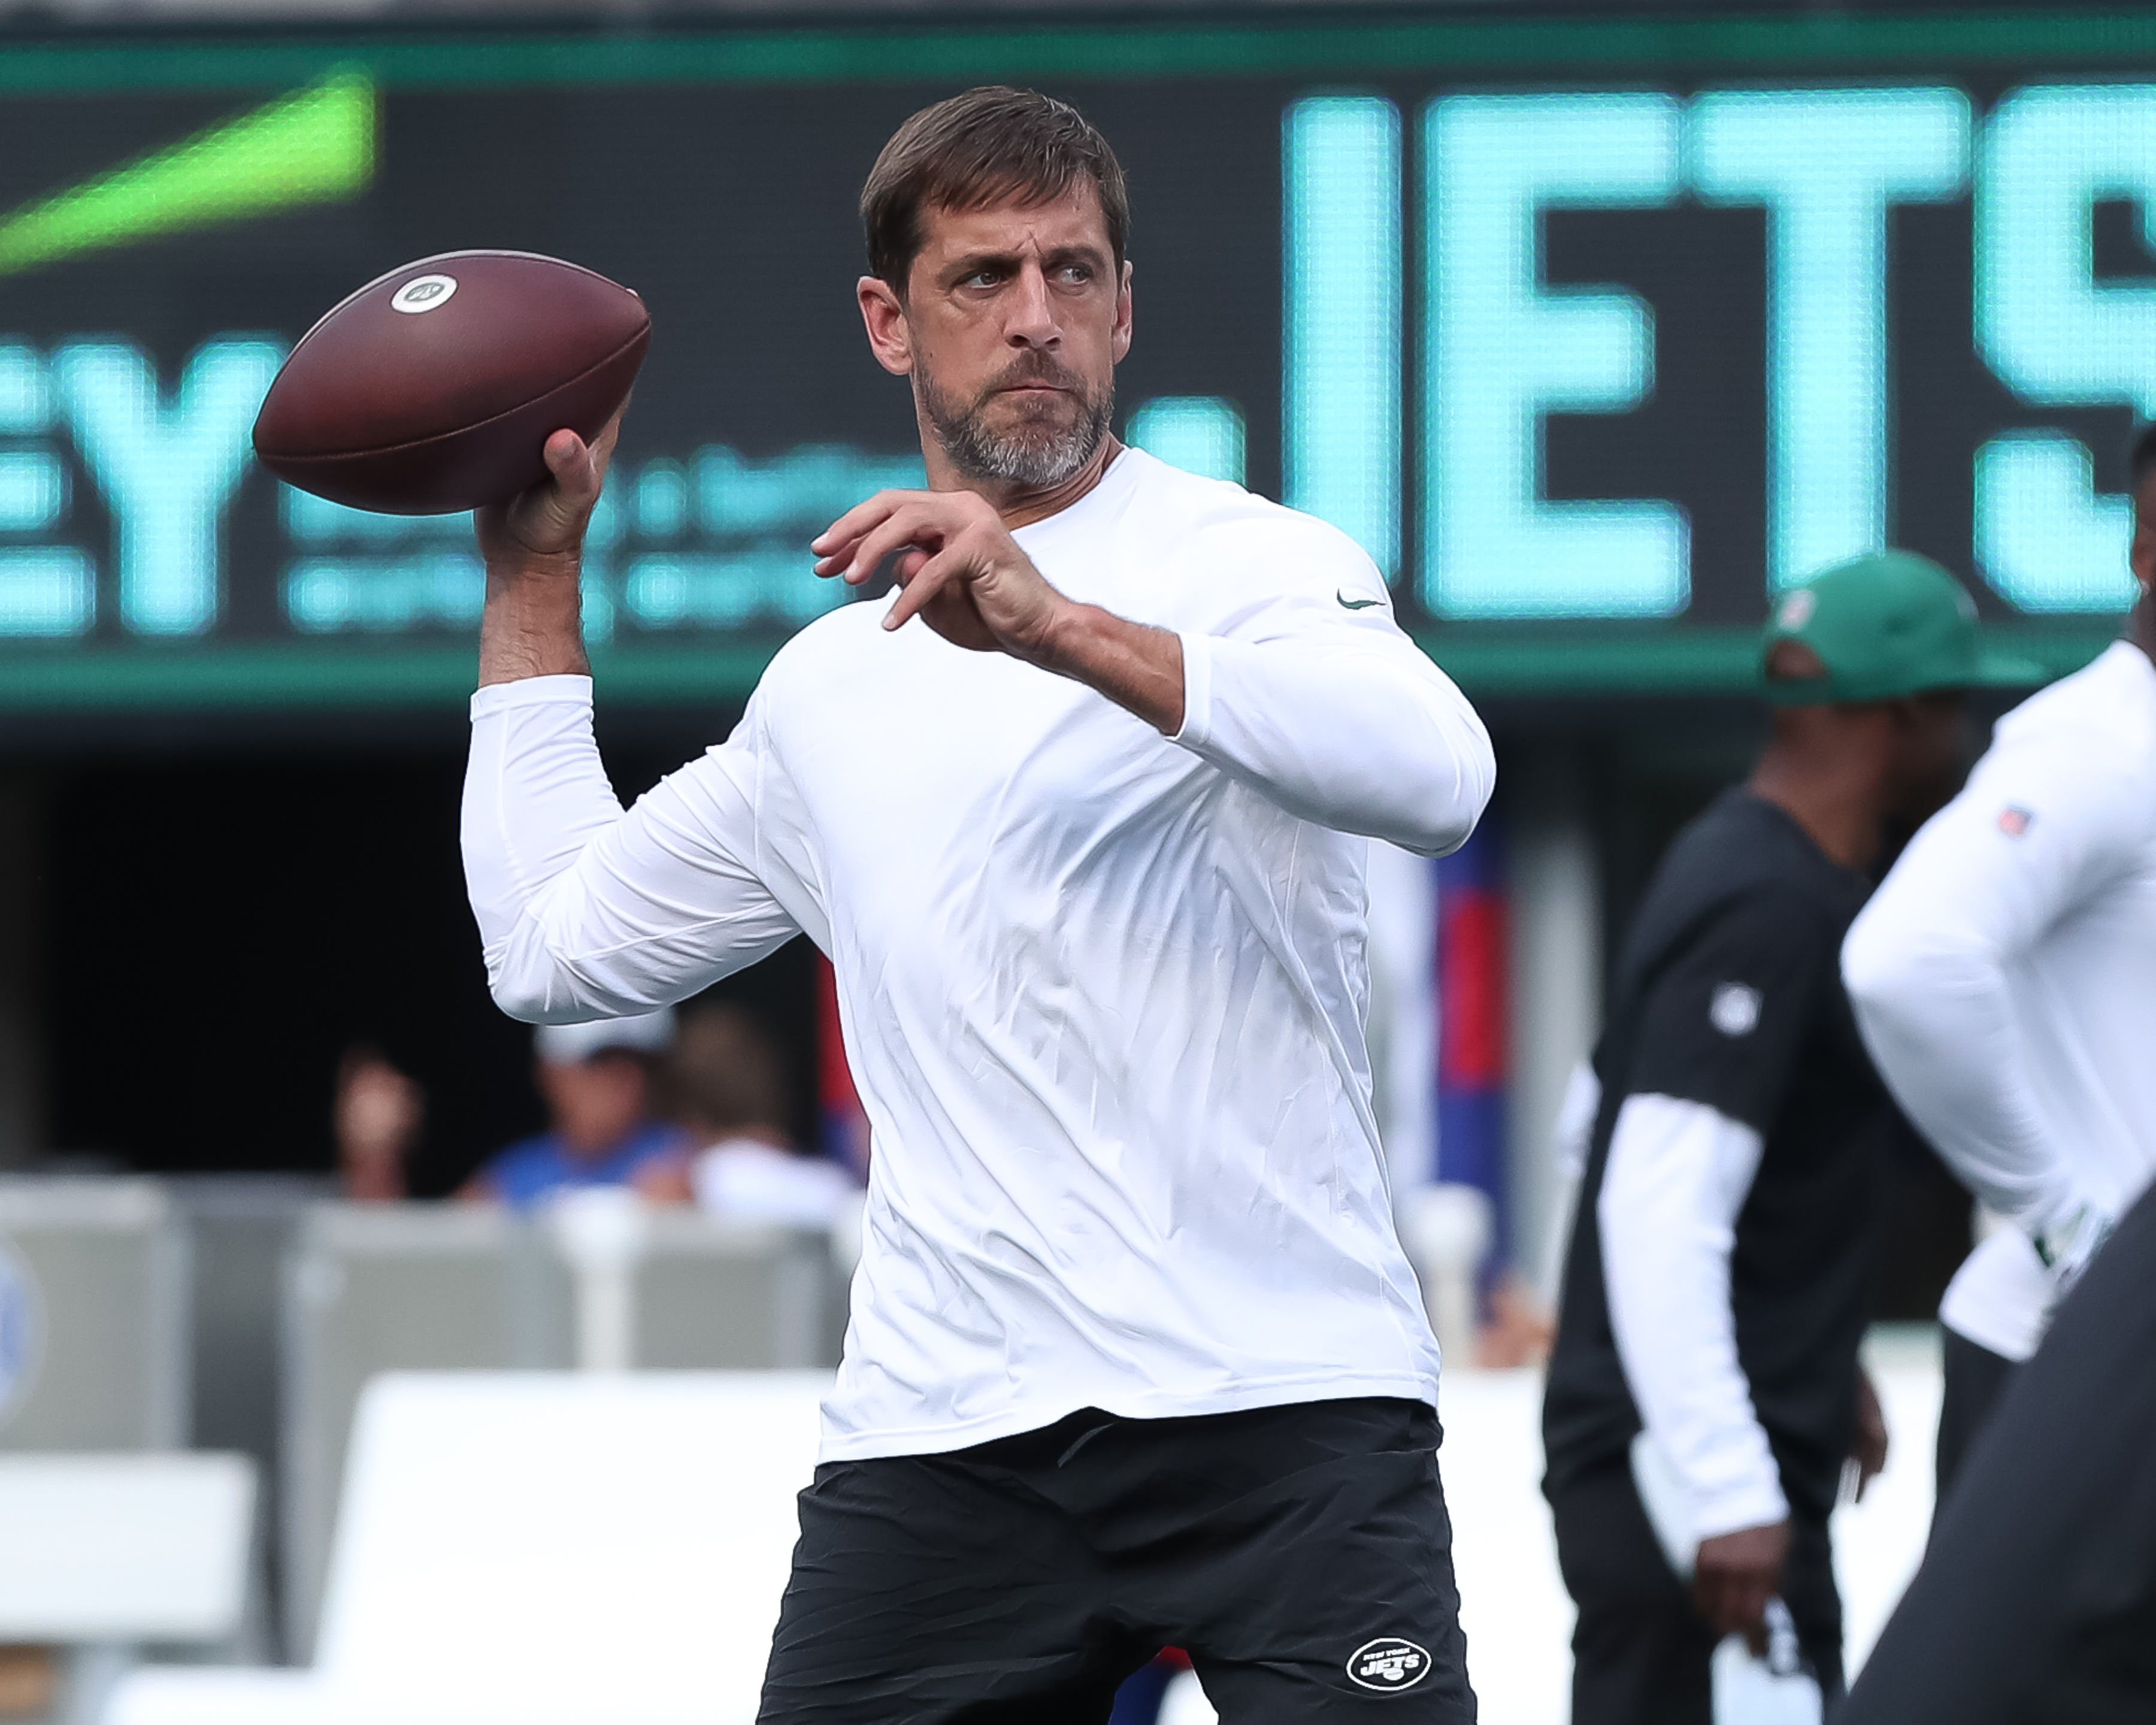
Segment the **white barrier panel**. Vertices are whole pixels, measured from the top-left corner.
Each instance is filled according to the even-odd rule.
[[[143,1455],[0,1455],[0,1642],[218,1642],[239,1634],[245,1609],[255,1483],[251,1461],[226,1454]]]
[[[1454,1531],[1454,1558],[1471,1681],[1478,1694],[1480,1725],[1558,1725],[1568,1717],[1572,1604],[1558,1574],[1551,1517],[1539,1489],[1543,1462],[1539,1424],[1543,1378],[1538,1370],[1446,1371],[1440,1380],[1440,1413],[1445,1436],[1440,1452],[1440,1471]]]
[[[0,1176],[0,1450],[31,1453],[141,1450],[175,1448],[187,1440],[189,1284],[187,1238],[167,1194],[147,1178]]]
[[[490,1206],[319,1204],[306,1213],[291,1265],[285,1332],[285,1629],[288,1651],[311,1656],[355,1409],[365,1384],[385,1371],[501,1371],[565,1368],[578,1361],[577,1280],[557,1246],[561,1230]],[[706,1371],[819,1367],[834,1363],[844,1301],[825,1240],[810,1234],[718,1222],[682,1207],[644,1209],[618,1190],[583,1194],[625,1235],[626,1257],[600,1276],[602,1353],[587,1363]]]
[[[1922,1560],[1934,1505],[1934,1453],[1941,1400],[1939,1339],[1935,1327],[1913,1326],[1876,1331],[1866,1345],[1866,1362],[1879,1394],[1891,1440],[1888,1465],[1859,1504],[1845,1504],[1832,1521],[1836,1576],[1844,1605],[1845,1662],[1853,1681]]]
[[[812,1476],[827,1373],[444,1379],[386,1378],[363,1403],[345,1506],[352,1537],[340,1541],[325,1599],[321,1669],[337,1681],[379,1690],[418,1685],[468,1718],[582,1718],[593,1706],[620,1720],[752,1718],[798,1527],[795,1497]]]
[[[121,1686],[105,1717],[114,1725],[751,1725],[797,1528],[794,1497],[812,1476],[827,1372],[621,1374],[490,1373],[393,1374],[377,1380],[362,1399],[312,1673],[172,1669],[137,1672]]]

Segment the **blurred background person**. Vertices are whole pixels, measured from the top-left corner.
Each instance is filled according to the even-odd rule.
[[[332,1125],[341,1196],[353,1202],[399,1202],[408,1197],[408,1167],[425,1122],[426,1100],[424,1089],[372,1045],[359,1044],[348,1049],[339,1061],[332,1106]]]
[[[590,1024],[539,1026],[534,1033],[534,1080],[549,1114],[549,1130],[511,1145],[482,1166],[461,1190],[459,1197],[528,1208],[568,1189],[615,1185],[634,1187],[657,1199],[669,1195],[688,1141],[680,1128],[660,1117],[656,1081],[675,1036],[675,1015],[670,1008],[650,1013]]]
[[[2141,592],[2124,640],[2005,715],[1964,791],[1917,833],[1849,933],[1843,970],[1870,1050],[1900,1102],[1976,1198],[2012,1225],[1994,1230],[1969,1255],[1941,1301],[1944,1383],[1935,1460],[1941,1504],[2010,1375],[2035,1353],[2055,1303],[2156,1173],[2156,426],[2141,432],[2130,454],[2135,526],[2129,558]]]
[[[1830,570],[1782,598],[1762,643],[1774,726],[1754,772],[1681,832],[1664,858],[1626,938],[1597,1065],[1602,1092],[1568,1260],[1544,1408],[1548,1477],[1564,1582],[1578,1604],[1573,1717],[1577,1725],[1707,1725],[1713,1707],[1712,1655],[1723,1637],[1740,1633],[1779,1678],[1808,1672],[1829,1707],[1843,1690],[1842,1619],[1827,1526],[1849,1458],[1864,1481],[1883,1466],[1887,1439],[1857,1353],[1872,1301],[1873,1224],[1896,1115],[1858,1038],[1835,960],[1891,823],[1937,809],[1959,767],[1966,689],[1985,680],[1972,603],[1950,574],[1923,557],[1891,551]]]
[[[732,1221],[828,1230],[855,1204],[858,1189],[845,1170],[825,1156],[798,1148],[787,1125],[788,1075],[774,1043],[752,1014],[737,1005],[712,1004],[685,1014],[674,1052],[672,1071],[680,1119],[694,1148],[652,1183],[654,1194],[691,1199],[706,1213]]]

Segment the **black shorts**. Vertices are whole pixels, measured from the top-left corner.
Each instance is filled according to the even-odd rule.
[[[1440,1431],[1429,1407],[1404,1400],[1368,1399],[1302,1404],[1211,1416],[1132,1420],[1088,1409],[1046,1429],[952,1453],[826,1464],[799,1499],[802,1532],[776,1631],[759,1718],[766,1725],[1097,1724],[1107,1719],[1117,1685],[1165,1645],[1184,1648],[1225,1725],[1356,1717],[1466,1725],[1475,1719],[1435,1452]]]
[[[1970,1449],[2015,1375],[2017,1364],[1943,1325],[1940,1331],[1943,1350],[1942,1402],[1935,1446],[1935,1525]]]

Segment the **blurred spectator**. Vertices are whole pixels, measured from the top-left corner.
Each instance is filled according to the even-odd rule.
[[[721,1004],[701,1008],[684,1019],[674,1064],[684,1122],[701,1146],[682,1170],[680,1196],[690,1197],[706,1212],[730,1220],[826,1230],[852,1204],[856,1188],[844,1170],[828,1158],[798,1149],[786,1126],[786,1073],[774,1045],[753,1019],[738,1008]]]
[[[348,1048],[339,1062],[331,1112],[337,1168],[343,1197],[354,1202],[398,1202],[408,1196],[407,1168],[425,1119],[425,1092],[374,1046],[361,1044]]]
[[[529,1207],[568,1189],[627,1184],[654,1197],[670,1195],[665,1189],[686,1147],[680,1129],[655,1118],[654,1079],[675,1037],[675,1015],[664,1008],[657,1012],[593,1024],[539,1027],[535,1034],[535,1081],[550,1115],[550,1130],[508,1147],[481,1168],[459,1194],[464,1198]]]

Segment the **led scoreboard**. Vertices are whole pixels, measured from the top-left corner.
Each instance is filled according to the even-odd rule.
[[[275,366],[316,314],[382,270],[434,251],[499,245],[567,255],[638,289],[655,334],[592,543],[586,608],[597,674],[619,700],[737,700],[784,636],[845,596],[810,574],[808,538],[860,496],[921,478],[908,395],[869,359],[854,306],[859,182],[903,116],[970,82],[1023,81],[1076,100],[1116,143],[1133,187],[1137,338],[1119,382],[1118,423],[1132,442],[1335,521],[1384,569],[1407,624],[1472,689],[1524,694],[1747,687],[1757,625],[1784,585],[1868,547],[1910,545],[1964,575],[1994,638],[2061,670],[2110,635],[2131,595],[2122,446],[2156,405],[2156,17],[2048,10],[2014,16],[1241,23],[279,40],[21,42],[0,66],[0,710],[456,703],[470,686],[482,583],[467,520],[373,517],[289,491],[251,464],[247,433]]]

